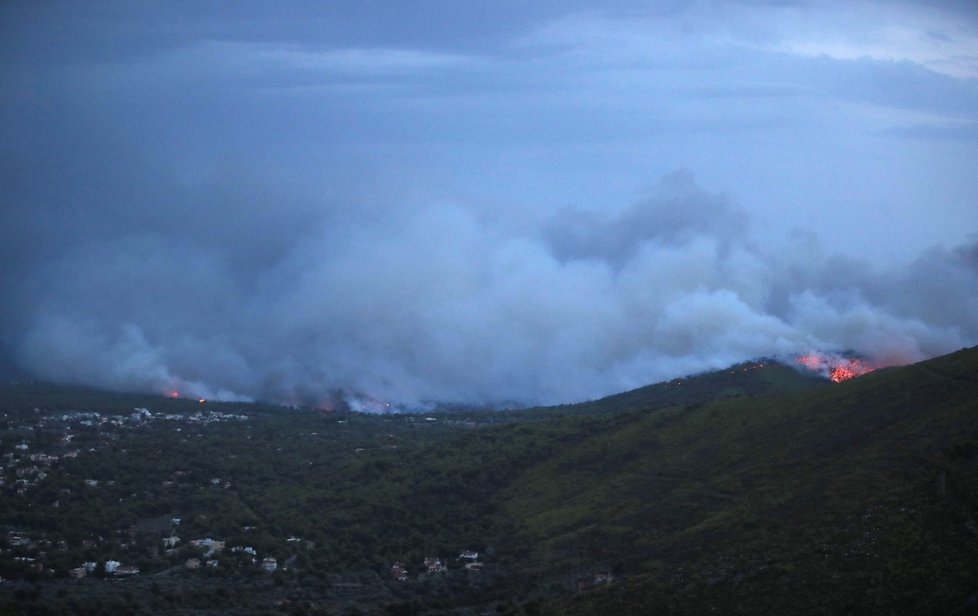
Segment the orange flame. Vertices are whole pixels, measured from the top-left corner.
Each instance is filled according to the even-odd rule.
[[[808,369],[819,373],[837,383],[871,372],[876,368],[864,360],[857,358],[845,357],[840,355],[819,353],[814,352],[797,357],[795,361]]]

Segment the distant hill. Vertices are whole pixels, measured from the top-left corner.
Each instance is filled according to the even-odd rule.
[[[43,411],[96,411],[104,413],[127,413],[138,407],[144,407],[161,412],[183,412],[200,410],[204,406],[198,399],[181,397],[170,397],[134,392],[117,392],[77,385],[58,384],[46,382],[25,381],[21,382],[9,382],[0,384],[0,410],[11,412],[31,411],[36,408]],[[271,410],[279,407],[272,405],[250,403],[205,401],[206,409],[221,410],[247,408],[253,412]]]
[[[594,413],[609,413],[660,408],[668,406],[697,403],[725,397],[796,391],[826,385],[828,381],[814,373],[805,373],[773,359],[759,359],[734,365],[724,369],[692,375],[654,384],[595,400],[563,405],[514,409],[506,412],[508,420]],[[116,392],[78,385],[23,380],[0,383],[0,409],[13,410],[51,409],[68,410],[97,410],[120,413],[131,411],[135,407],[147,407],[162,411],[193,410],[198,404],[198,399],[164,396],[134,392]],[[486,405],[435,405],[429,412],[452,415],[483,415],[494,410]],[[206,401],[210,406],[277,408],[273,403],[225,403]]]
[[[528,409],[523,412],[553,415],[567,415],[647,410],[679,405],[699,403],[721,398],[761,394],[793,392],[832,384],[814,372],[809,373],[803,372],[774,359],[765,358],[740,363],[724,369],[697,374],[645,386],[625,392],[586,402]]]

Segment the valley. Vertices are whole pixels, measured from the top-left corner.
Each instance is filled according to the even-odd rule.
[[[843,613],[973,613],[978,607],[978,379],[978,349],[968,349],[920,364],[883,369],[838,383],[813,377],[776,362],[752,362],[575,405],[518,410],[375,415],[117,394],[50,385],[9,385],[0,389],[0,445],[4,468],[0,517],[0,613],[346,614]]]

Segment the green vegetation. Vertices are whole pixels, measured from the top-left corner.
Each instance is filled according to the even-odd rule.
[[[43,386],[0,388],[0,449],[5,467],[0,505],[0,613],[369,613],[424,614],[492,612],[518,614],[664,613],[899,614],[974,613],[978,598],[978,348],[919,364],[880,371],[840,384],[813,379],[773,362],[751,363],[577,405],[501,413],[376,416],[150,398]],[[106,560],[139,568],[139,574],[122,577],[104,571]],[[95,562],[97,569],[80,580],[69,575],[84,562]],[[448,571],[426,573],[426,557],[440,558]],[[481,566],[465,567],[462,550],[478,551]],[[191,544],[203,537],[224,542],[221,550]],[[151,408],[152,418],[129,417],[135,407]],[[394,563],[404,563],[405,581],[391,574]],[[264,558],[276,559],[275,572],[261,569]],[[69,411],[100,411],[99,421]]]

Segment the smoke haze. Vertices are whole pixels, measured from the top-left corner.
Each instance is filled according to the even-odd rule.
[[[459,206],[434,206],[407,213],[388,223],[342,224],[319,221],[268,262],[259,236],[253,267],[244,272],[234,263],[243,247],[179,234],[131,234],[82,244],[46,265],[21,299],[31,310],[17,344],[18,358],[27,369],[43,378],[222,399],[255,398],[318,404],[339,388],[409,405],[424,400],[537,403],[581,400],[749,358],[824,349],[849,349],[886,362],[911,361],[957,349],[978,338],[978,245],[928,252],[906,268],[878,271],[867,262],[823,255],[812,237],[794,237],[777,249],[756,247],[743,230],[745,217],[722,196],[698,188],[687,173],[666,176],[651,197],[610,218],[589,210],[560,210],[539,228],[518,231]]]
[[[408,406],[428,401],[535,404],[579,401],[752,358],[819,350],[856,352],[883,364],[914,361],[978,343],[978,240],[974,208],[978,193],[978,68],[976,19],[967,7],[937,10],[914,2],[866,3],[839,22],[830,5],[723,3],[688,9],[613,3],[599,10],[583,1],[567,9],[462,9],[458,31],[439,25],[456,5],[432,2],[416,14],[396,3],[377,13],[332,7],[308,12],[245,2],[235,16],[178,2],[143,13],[128,6],[12,2],[0,9],[0,128],[0,199],[0,368],[42,379],[210,398],[325,404],[338,391]],[[904,46],[885,35],[895,25],[920,30],[920,44]]]

